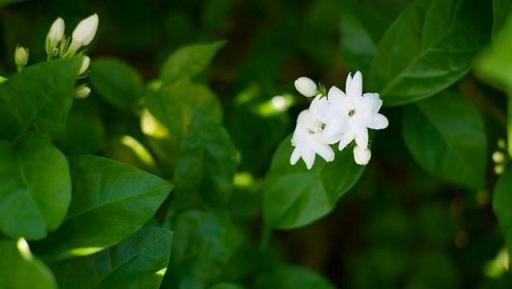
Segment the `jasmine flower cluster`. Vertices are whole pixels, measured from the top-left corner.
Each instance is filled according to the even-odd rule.
[[[380,130],[388,127],[388,119],[383,115],[379,113],[382,103],[378,93],[363,93],[362,75],[359,71],[353,75],[349,74],[346,81],[345,92],[335,86],[331,87],[326,96],[322,95],[313,81],[306,77],[300,77],[295,82],[295,86],[298,92],[307,97],[315,97],[308,108],[299,114],[296,127],[291,141],[294,148],[289,162],[294,166],[302,157],[308,169],[312,168],[317,154],[328,162],[333,161],[335,156],[331,145],[337,144],[339,151],[343,150],[354,141],[353,152],[355,162],[360,165],[367,165],[371,157],[369,145],[368,129]]]

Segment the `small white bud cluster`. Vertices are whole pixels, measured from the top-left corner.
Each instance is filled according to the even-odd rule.
[[[496,175],[502,175],[510,159],[506,152],[506,141],[503,139],[499,139],[497,145],[497,150],[493,152],[492,157],[492,159],[494,163],[494,171]]]
[[[45,47],[48,59],[57,58],[65,58],[74,56],[83,48],[90,44],[94,38],[96,34],[99,22],[98,14],[94,14],[80,21],[74,30],[70,39],[65,36],[65,23],[63,19],[59,17],[52,24],[46,38]]]
[[[82,77],[86,76],[91,60],[89,56],[83,54],[84,48],[90,44],[94,38],[98,29],[99,19],[97,14],[94,14],[80,21],[72,33],[71,38],[65,37],[65,23],[63,19],[59,17],[52,24],[47,35],[46,40],[45,47],[48,59],[63,58],[67,58],[79,55],[83,58],[79,70],[79,76]],[[80,84],[75,90],[75,98],[84,98],[90,95],[91,89],[85,84]]]

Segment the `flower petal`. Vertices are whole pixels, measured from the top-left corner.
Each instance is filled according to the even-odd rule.
[[[371,107],[371,112],[374,114],[378,113],[378,112],[382,106],[383,102],[380,98],[379,94],[377,93],[365,93],[363,96],[363,97],[367,103],[368,106]]]
[[[349,97],[361,97],[362,95],[362,75],[358,70],[351,79],[350,76],[348,78],[347,76],[346,88],[345,86],[346,95]]]
[[[292,153],[290,159],[290,163],[291,165],[295,165],[298,161],[300,158],[300,153],[298,148],[295,148]]]
[[[310,144],[310,148],[317,154],[321,156],[322,158],[328,162],[333,161],[334,159],[334,153],[331,147],[328,145],[315,142],[311,142]]]
[[[325,123],[330,119],[332,114],[331,112],[332,110],[326,98],[319,95],[311,102],[309,110],[311,115],[319,120],[320,122]]]
[[[345,98],[346,96],[344,92],[340,89],[335,86],[333,86],[329,89],[328,93],[327,98],[328,96],[328,101],[333,104],[338,104],[342,102]]]
[[[348,121],[346,117],[342,115],[336,115],[336,116],[326,123],[326,125],[323,131],[323,135],[327,137],[330,137],[336,134],[338,134],[346,130],[348,125]]]
[[[373,129],[377,130],[386,128],[389,124],[389,122],[387,118],[384,115],[380,114],[376,114],[371,121],[368,127],[372,129]]]
[[[354,131],[355,133],[355,141],[357,145],[366,148],[368,145],[368,141],[369,137],[368,136],[368,132],[367,128],[359,128]]]
[[[350,143],[354,140],[355,136],[352,130],[350,130],[342,135],[339,142],[338,149],[341,151]]]
[[[305,146],[301,148],[301,155],[306,165],[307,169],[311,169],[314,163],[315,159],[315,152],[309,148]]]

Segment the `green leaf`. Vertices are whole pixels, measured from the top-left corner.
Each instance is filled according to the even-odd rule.
[[[136,70],[126,63],[120,60],[112,58],[101,58],[92,60],[89,78],[94,89],[103,99],[116,108],[127,111],[133,110],[140,102],[144,88],[143,79]]]
[[[175,171],[175,178],[177,201],[189,203],[193,197],[199,195],[202,201],[207,204],[225,206],[228,200],[233,187],[233,180],[237,165],[237,152],[227,132],[218,122],[213,116],[202,110],[196,110],[193,116],[186,136],[181,146],[177,164]]]
[[[163,87],[155,91],[151,91],[145,99],[146,110],[142,112],[141,125],[143,133],[151,138],[150,144],[164,168],[173,168],[176,164],[176,160],[181,142],[185,136],[194,110],[200,108],[207,111],[220,123],[222,116],[222,112],[220,104],[215,95],[207,86],[183,82],[172,85]]]
[[[48,61],[25,68],[19,73],[11,77],[6,81],[0,84],[0,115],[2,120],[0,124],[0,136],[10,140],[17,138],[33,127],[54,137],[58,137],[65,129],[67,116],[72,104],[75,91],[74,87],[81,59],[73,58],[71,59]]]
[[[318,289],[334,289],[335,287],[326,279],[317,273],[304,268],[293,266],[287,266],[281,265],[272,271],[261,276],[257,280],[255,288],[258,289],[277,288],[282,289],[309,289],[313,288]]]
[[[81,100],[73,105],[67,123],[65,136],[60,147],[61,147],[66,155],[90,154],[94,154],[101,150],[105,145],[106,141],[105,128],[102,119],[97,111],[97,107],[88,103],[88,100]]]
[[[493,201],[493,208],[506,241],[507,247],[510,255],[512,252],[512,185],[512,167],[508,166],[505,171],[500,177],[496,185],[494,190]]]
[[[66,260],[56,263],[51,267],[56,277],[60,289],[158,289],[168,266],[170,254],[172,234],[169,230],[153,227],[146,227],[139,231],[135,235],[116,246],[94,255]]]
[[[0,7],[1,7],[13,4],[24,1],[26,0],[0,0]]]
[[[432,96],[448,87],[462,77],[470,69],[474,56],[488,40],[491,28],[491,6],[489,1],[473,0],[417,0],[407,7],[391,26],[380,43],[370,71],[370,83],[373,89],[381,94],[385,105],[394,106],[409,103]]]
[[[175,232],[172,252],[173,256],[171,260],[171,270],[166,277],[164,284],[172,284],[172,288],[201,288],[218,281],[228,263],[240,247],[243,240],[240,232],[227,217],[218,213],[197,211],[188,211],[178,215],[171,229]]]
[[[376,51],[376,44],[364,26],[359,17],[354,11],[360,11],[354,2],[355,1],[342,1],[343,6],[341,18],[341,40],[340,44],[342,53],[345,60],[351,69],[361,70],[366,71],[370,65],[373,57]]]
[[[477,110],[461,96],[452,92],[444,92],[439,95],[406,108],[403,121],[403,136],[407,147],[416,161],[429,173],[445,181],[461,185],[476,190],[483,188],[485,175],[486,161],[486,136],[483,121]]]
[[[168,195],[172,187],[167,181],[128,165],[104,158],[92,156],[81,156],[72,159],[71,163],[73,186],[73,193],[71,205],[67,216],[61,227],[40,244],[38,248],[44,256],[50,260],[59,259],[82,255],[89,255],[114,245],[138,231],[154,214]]]
[[[243,289],[245,288],[234,284],[228,283],[222,282],[224,283],[219,283],[213,286],[209,287],[209,289]]]
[[[512,55],[510,52],[510,48],[512,45],[512,16],[505,24],[504,22],[502,29],[495,35],[494,40],[490,48],[483,52],[477,60],[476,65],[476,70],[478,75],[495,85],[512,92]]]
[[[369,69],[373,57],[377,49],[377,45],[387,29],[396,17],[411,0],[374,0],[366,1],[346,0],[341,2],[342,7],[341,12],[341,50],[343,54],[344,61],[346,61],[351,70],[360,70],[365,72]]]
[[[353,187],[364,171],[364,166],[357,166],[353,159],[353,154],[350,149],[346,149],[341,152],[337,151],[335,161],[327,163],[318,157],[312,169],[308,170],[302,162],[294,166],[290,165],[290,157],[293,149],[289,136],[281,143],[274,156],[264,187],[264,215],[265,223],[275,228],[288,229],[304,226],[326,215],[335,207],[337,200]]]
[[[493,31],[493,35],[494,35],[500,31],[500,30],[507,20],[512,14],[512,1],[508,0],[494,0],[493,3],[494,20]]]
[[[156,91],[151,92],[146,99],[146,106],[151,115],[168,130],[168,136],[174,137],[183,138],[186,132],[192,117],[193,110],[197,108],[202,108],[208,111],[216,119],[220,122],[222,116],[221,107],[214,93],[207,87],[202,85],[183,82],[174,85],[166,86]],[[146,131],[143,124],[143,131],[150,135],[152,134]]]
[[[184,47],[177,50],[166,60],[162,68],[161,75],[161,79],[164,83],[171,84],[186,80],[190,80],[200,74],[209,64],[217,52],[225,45],[225,41],[220,41],[216,42],[203,44],[197,44]]]
[[[8,239],[0,239],[0,250],[1,254],[0,263],[0,288],[7,289],[57,289],[55,280],[50,270],[40,261],[32,256],[27,244],[22,238],[17,241]]]
[[[71,181],[68,163],[65,157],[51,142],[47,137],[37,133],[29,133],[14,145],[5,141],[0,141],[0,230],[7,235],[13,237],[23,236],[28,239],[43,239],[49,231],[53,231],[61,224],[64,219],[71,200]]]

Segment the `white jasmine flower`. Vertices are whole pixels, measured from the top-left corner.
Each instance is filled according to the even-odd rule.
[[[312,97],[316,95],[317,95],[317,86],[315,82],[314,81],[307,77],[299,77],[299,78],[295,80],[294,85],[297,91],[301,94],[307,97]]]
[[[82,59],[82,62],[79,71],[79,75],[80,75],[84,74],[87,70],[90,64],[90,57],[89,57],[86,55],[84,55]]]
[[[360,72],[356,72],[353,78],[349,75],[346,82],[346,94],[335,86],[331,87],[328,93],[328,100],[329,104],[335,111],[334,116],[326,123],[325,134],[330,137],[336,135],[339,141],[339,149],[341,150],[354,140],[359,147],[368,148],[368,128],[373,129],[385,129],[388,125],[388,121],[386,117],[378,112],[382,105],[382,101],[377,93],[362,93],[362,76]]]
[[[29,55],[29,50],[26,48],[19,46],[17,46],[15,50],[14,60],[18,70],[19,71],[28,63]]]
[[[75,97],[80,99],[88,97],[91,91],[91,90],[88,86],[84,84],[85,85],[80,85],[80,86],[76,88],[75,93]]]
[[[353,150],[354,158],[355,162],[360,165],[367,165],[369,161],[371,158],[371,151],[366,147],[362,147],[358,145],[356,145]]]
[[[334,160],[334,154],[330,145],[337,143],[339,150],[343,150],[350,142],[355,141],[353,152],[355,162],[360,165],[367,165],[371,158],[371,152],[368,147],[369,142],[368,129],[385,129],[388,125],[388,119],[378,112],[382,105],[382,101],[377,93],[363,93],[362,76],[360,72],[356,72],[353,76],[349,74],[346,81],[346,93],[334,86],[330,88],[327,97],[319,94],[313,99],[308,110],[303,111],[298,117],[297,125],[292,138],[292,144],[295,148],[292,153],[290,160],[291,165],[296,164],[301,157],[304,161],[308,169],[312,168],[317,153],[328,162]],[[316,84],[308,78],[302,77],[296,80],[295,85],[298,91],[307,96],[312,96],[318,93]]]
[[[63,39],[65,30],[65,23],[63,19],[59,17],[52,24],[47,35],[47,40],[49,44],[53,47],[54,47]]]
[[[98,26],[99,22],[98,14],[94,14],[84,19],[77,25],[72,34],[72,39],[71,44],[69,49],[74,53],[81,47],[86,46],[90,44],[94,38],[97,31]]]
[[[296,127],[291,141],[293,146],[295,147],[290,158],[290,164],[295,165],[301,157],[304,161],[307,168],[311,169],[314,163],[317,154],[327,161],[329,162],[334,160],[334,153],[327,140],[323,138],[322,129],[322,123],[317,119],[314,116],[309,110],[304,110],[299,114]]]

